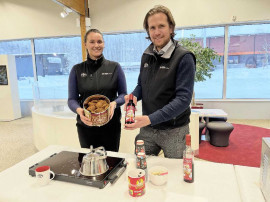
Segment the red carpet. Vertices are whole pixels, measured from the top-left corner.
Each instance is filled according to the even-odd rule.
[[[202,141],[199,148],[199,153],[198,158],[214,162],[231,164],[255,167],[260,167],[261,153],[262,137],[270,137],[270,129],[267,129],[259,127],[245,125],[239,124],[234,124],[234,129],[230,136],[229,147],[216,147],[212,145],[207,141]]]

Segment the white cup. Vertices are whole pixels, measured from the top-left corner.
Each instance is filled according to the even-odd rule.
[[[41,166],[37,168],[36,167],[35,171],[37,183],[42,186],[46,185],[55,177],[55,173],[51,171],[50,172],[50,167],[48,166]],[[50,173],[51,174],[53,175],[51,179],[50,177]]]

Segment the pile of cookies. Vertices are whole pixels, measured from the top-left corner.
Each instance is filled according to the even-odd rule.
[[[99,99],[94,99],[88,102],[87,105],[89,106],[85,106],[86,109],[92,113],[97,113],[105,111],[109,106],[109,103],[105,100],[101,98]]]

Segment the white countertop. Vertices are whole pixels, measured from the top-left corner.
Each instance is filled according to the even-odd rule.
[[[155,186],[148,182],[146,184],[146,193],[143,197],[133,198],[128,194],[128,184],[126,171],[114,185],[108,184],[104,189],[100,189],[92,187],[53,180],[51,183],[43,187],[37,185],[34,177],[29,176],[28,171],[29,167],[57,152],[64,151],[86,152],[89,150],[83,149],[74,149],[62,146],[50,146],[45,149],[28,158],[8,169],[0,173],[0,201],[24,201],[28,202],[37,201],[44,201],[48,202],[55,201],[59,202],[62,201],[104,201],[108,202],[117,201],[147,201],[156,202],[171,201],[218,202],[237,202],[241,200],[236,177],[233,165],[227,164],[222,164],[203,161],[195,161],[195,182],[190,184],[183,181],[182,160],[176,159],[170,159],[159,157],[150,157],[147,159],[148,167],[159,165],[167,167],[169,171],[169,176],[168,183],[163,186]],[[131,154],[108,152],[108,156],[113,156],[124,157],[128,159],[135,158],[135,155]]]
[[[263,202],[265,201],[262,193],[260,187],[260,168],[251,167],[243,166],[235,166],[235,171],[237,178],[241,196],[243,202]]]

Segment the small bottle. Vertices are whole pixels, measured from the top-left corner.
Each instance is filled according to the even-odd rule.
[[[133,94],[130,94],[129,97],[129,102],[126,107],[126,111],[125,124],[131,124],[135,122],[135,104],[133,102]]]
[[[194,152],[191,147],[191,136],[192,135],[188,134],[186,136],[186,148],[183,153],[183,167],[184,181],[189,183],[193,183],[194,181]]]
[[[136,155],[140,152],[141,152],[145,153],[145,149],[144,142],[143,140],[137,140],[136,142],[136,146],[135,151]]]
[[[148,172],[147,167],[146,156],[144,152],[140,152],[137,154],[136,163],[136,167],[137,169],[141,169],[145,171],[145,178],[147,182],[148,180]]]
[[[140,152],[137,154],[136,167],[136,168],[141,169],[145,169],[147,168],[146,157],[146,156],[144,152]]]

